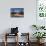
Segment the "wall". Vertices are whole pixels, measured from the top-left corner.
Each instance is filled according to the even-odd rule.
[[[2,34],[6,32],[10,32],[9,28],[18,26],[19,28],[19,32],[30,32],[30,36],[32,36],[32,32],[33,32],[30,26],[33,24],[36,24],[36,0],[0,0],[0,34]],[[20,8],[18,7],[22,8],[20,7],[24,8],[24,18],[11,18],[10,15],[10,8],[13,8],[11,7],[16,8]]]

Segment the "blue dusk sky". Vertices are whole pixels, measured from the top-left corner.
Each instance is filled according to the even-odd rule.
[[[11,12],[24,12],[24,8],[11,8]]]

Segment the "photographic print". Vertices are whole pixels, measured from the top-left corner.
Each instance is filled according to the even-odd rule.
[[[24,8],[11,8],[10,12],[11,10],[11,17],[24,17]]]

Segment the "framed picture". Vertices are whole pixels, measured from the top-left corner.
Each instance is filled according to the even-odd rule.
[[[24,17],[24,8],[11,8],[10,10],[11,14],[10,12],[11,16],[12,17]]]
[[[37,0],[37,14],[40,18],[43,17],[43,18],[46,17],[46,0]]]

